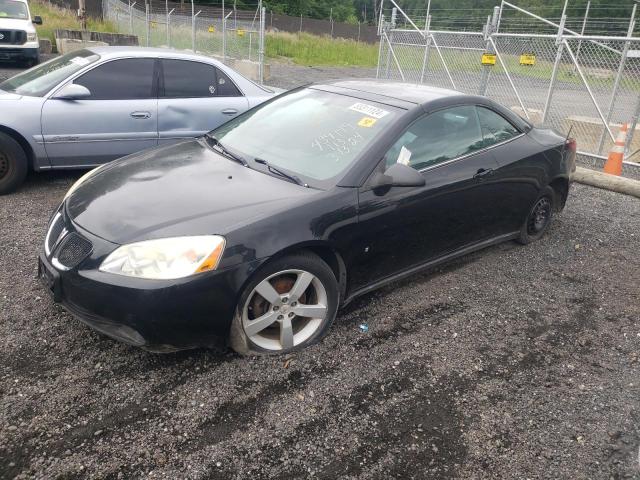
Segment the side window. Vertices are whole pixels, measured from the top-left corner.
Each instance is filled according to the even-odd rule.
[[[90,90],[92,100],[119,100],[156,98],[153,91],[154,77],[154,60],[142,58],[116,60],[99,66],[76,79],[74,83],[84,86]]]
[[[502,116],[487,108],[481,107],[477,107],[478,114],[484,140],[484,147],[505,141],[521,133],[509,122]]]
[[[217,90],[217,83],[216,68],[212,66],[203,63],[184,60],[162,60],[164,76],[164,97],[169,98],[203,98],[216,96]]]
[[[220,69],[216,69],[217,71],[217,96],[229,97],[242,96],[242,93],[238,89],[230,78],[222,71]]]
[[[419,170],[468,154],[483,148],[483,139],[474,106],[461,106],[442,110],[431,114],[416,121],[406,130],[388,152],[385,158],[388,167],[394,163],[403,163]]]
[[[164,98],[202,98],[226,96],[241,96],[240,92],[226,75],[216,67],[203,63],[185,60],[163,60],[164,84]]]

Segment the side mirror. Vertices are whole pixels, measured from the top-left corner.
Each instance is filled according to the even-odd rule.
[[[387,187],[417,187],[424,186],[426,182],[424,176],[416,170],[404,164],[395,163],[386,170],[384,174],[380,173],[376,174],[372,181],[372,188],[377,189]]]
[[[91,92],[85,87],[81,85],[75,84],[67,84],[55,94],[52,98],[56,99],[65,100],[79,100],[89,98],[91,97]]]
[[[32,20],[32,23],[38,25],[42,25],[43,23],[42,17],[38,16],[34,16]]]

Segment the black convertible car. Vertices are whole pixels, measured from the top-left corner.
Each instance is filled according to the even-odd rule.
[[[382,285],[472,251],[510,239],[527,244],[543,236],[555,211],[565,206],[571,173],[575,168],[576,141],[533,126],[509,110],[488,99],[430,87],[375,81],[345,81],[299,88],[256,107],[201,138],[132,155],[90,171],[73,186],[51,220],[39,260],[39,273],[56,299],[83,322],[116,339],[157,352],[208,345],[226,340],[239,353],[285,352],[312,344],[326,334],[340,306]]]

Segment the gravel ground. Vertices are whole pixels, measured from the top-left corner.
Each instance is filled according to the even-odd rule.
[[[35,277],[35,257],[45,232],[47,218],[79,173],[34,174],[18,193],[0,199],[0,478],[397,478],[640,478],[639,454],[640,436],[640,261],[640,203],[637,199],[580,185],[574,186],[566,207],[543,240],[526,247],[508,243],[469,255],[439,270],[420,275],[361,298],[342,311],[325,341],[291,357],[243,358],[231,353],[201,350],[164,355],[152,354],[113,342],[83,326],[51,301]],[[304,82],[304,68],[281,69],[282,87]],[[343,76],[346,72],[314,69],[309,73],[320,76]],[[367,334],[357,328],[363,321],[370,326]]]

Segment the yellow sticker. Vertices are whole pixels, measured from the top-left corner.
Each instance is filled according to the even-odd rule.
[[[362,127],[369,128],[373,126],[377,121],[377,119],[369,117],[363,117],[358,123],[358,125]]]
[[[520,57],[520,65],[523,65],[534,66],[536,62],[536,55],[532,53],[528,53],[530,54],[522,54]]]
[[[211,25],[211,26],[208,27],[208,32],[210,33],[214,33],[215,31],[215,27]]]
[[[496,63],[496,54],[488,53],[483,53],[481,59],[481,64],[484,65],[495,65]]]

